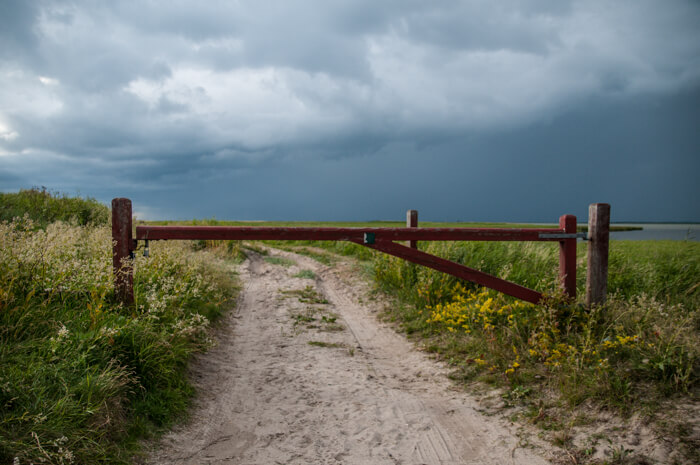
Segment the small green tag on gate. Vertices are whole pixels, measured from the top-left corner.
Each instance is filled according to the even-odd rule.
[[[364,243],[367,244],[374,244],[375,242],[375,233],[370,232],[366,232],[365,234],[364,232]]]

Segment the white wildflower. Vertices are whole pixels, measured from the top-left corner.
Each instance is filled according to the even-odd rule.
[[[105,337],[110,338],[112,338],[119,333],[119,330],[114,328],[106,327],[104,327],[100,329],[100,334]]]
[[[69,330],[64,326],[66,325],[61,324],[61,327],[58,332],[58,340],[60,340],[68,337],[69,335]]]

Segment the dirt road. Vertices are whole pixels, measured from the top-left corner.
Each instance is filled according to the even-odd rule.
[[[220,332],[218,346],[197,360],[193,370],[199,395],[190,421],[165,437],[150,459],[153,464],[542,464],[549,463],[531,449],[518,447],[518,440],[503,419],[481,415],[474,400],[455,389],[445,377],[444,369],[375,317],[379,304],[368,299],[367,285],[352,277],[345,263],[328,267],[307,257],[273,250],[270,254],[284,259],[287,263],[253,254],[239,269],[244,286],[237,309],[230,314]]]

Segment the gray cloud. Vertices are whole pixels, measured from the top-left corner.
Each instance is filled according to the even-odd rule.
[[[36,4],[32,2],[27,2],[20,0],[8,0],[0,3],[0,59],[19,60],[36,47],[38,40],[34,30],[34,25],[38,15],[39,11]]]
[[[335,202],[355,194],[346,182],[387,180],[396,170],[415,180],[423,195],[455,197],[459,190],[442,181],[476,166],[485,174],[470,180],[478,185],[481,178],[505,177],[510,185],[528,191],[574,166],[586,173],[585,150],[608,153],[607,163],[623,174],[597,178],[603,192],[613,183],[655,182],[650,173],[667,173],[665,180],[686,195],[694,193],[687,166],[697,166],[698,141],[690,121],[698,122],[698,107],[688,108],[685,101],[695,99],[700,83],[700,6],[691,1],[514,1],[492,4],[459,0],[434,4],[416,1],[280,2],[35,2],[3,1],[0,9],[0,189],[12,189],[25,182],[70,190],[72,186],[89,186],[106,194],[106,185],[132,192],[169,192],[183,188],[227,194],[243,185],[265,200],[256,185],[286,186],[284,197],[305,205],[321,187],[336,192]],[[380,212],[398,203],[399,184],[392,190],[377,188],[375,203],[365,210]],[[254,207],[278,216],[284,209],[271,198]],[[654,112],[663,107],[665,119],[640,120],[635,109]],[[576,146],[562,137],[585,123],[585,136],[575,131]],[[535,165],[543,171],[529,175],[532,185],[518,176]],[[299,183],[285,182],[283,173],[294,173]],[[508,212],[505,199],[498,210]]]

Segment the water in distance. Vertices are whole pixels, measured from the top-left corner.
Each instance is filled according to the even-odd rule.
[[[648,223],[636,224],[626,224],[615,223],[614,226],[630,226],[643,228],[642,230],[626,231],[612,231],[610,237],[613,240],[681,240],[700,241],[700,224],[652,224]]]

